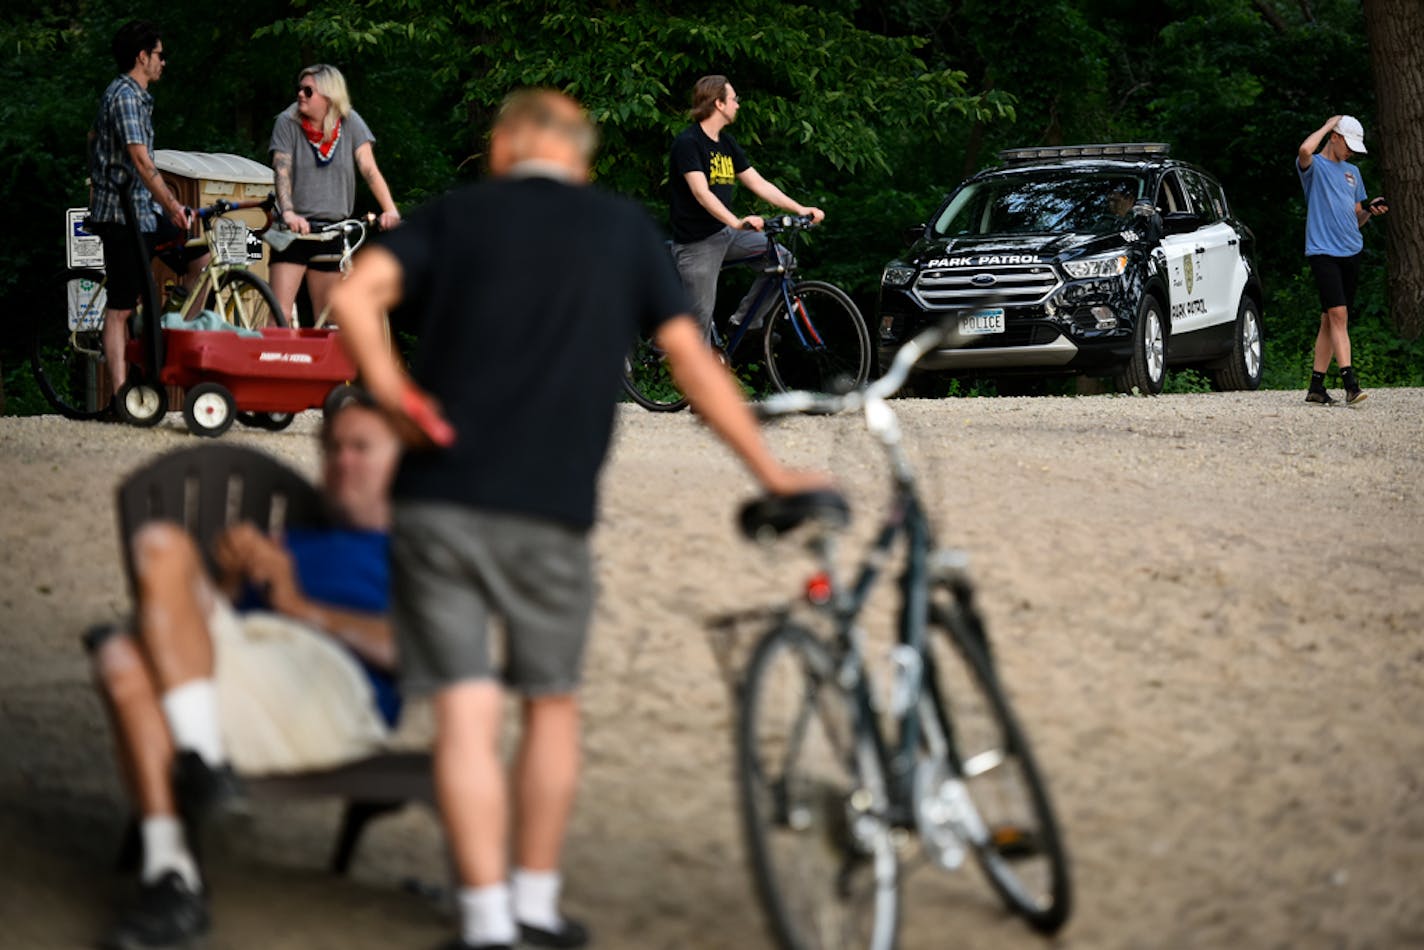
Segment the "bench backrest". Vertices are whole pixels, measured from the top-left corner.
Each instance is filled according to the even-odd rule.
[[[194,538],[212,570],[211,549],[213,540],[226,528],[248,520],[272,536],[278,536],[286,526],[319,526],[328,522],[321,494],[309,481],[288,466],[263,452],[237,445],[205,444],[169,452],[126,477],[117,490],[118,528],[127,576],[132,594],[135,582],[132,545],[133,534],[145,523],[155,520],[171,521],[184,527]]]

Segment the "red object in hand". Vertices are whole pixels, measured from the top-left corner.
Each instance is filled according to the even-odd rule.
[[[455,441],[456,431],[442,416],[431,398],[413,385],[407,385],[401,395],[401,410],[431,442],[440,447],[450,447]]]

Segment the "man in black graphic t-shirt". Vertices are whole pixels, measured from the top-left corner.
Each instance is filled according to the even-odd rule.
[[[738,180],[764,201],[799,215],[810,215],[818,222],[825,218],[821,209],[798,204],[759,174],[751,165],[736,140],[724,129],[734,122],[741,102],[726,76],[714,75],[700,78],[693,88],[692,125],[675,138],[670,155],[671,211],[674,256],[680,276],[692,299],[693,313],[705,328],[710,322],[715,304],[718,274],[725,260],[749,260],[765,252],[768,237],[762,233],[763,219],[755,214],[739,218],[730,208]],[[754,304],[767,277],[758,277],[731,320],[736,325],[748,317],[747,310]],[[760,313],[750,315],[755,329],[772,301],[767,300]]]

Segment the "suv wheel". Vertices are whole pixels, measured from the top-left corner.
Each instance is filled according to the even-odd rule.
[[[1257,389],[1261,381],[1263,348],[1261,321],[1257,305],[1251,298],[1243,294],[1236,319],[1232,351],[1225,366],[1211,373],[1213,388],[1219,391]]]
[[[1131,394],[1135,391],[1143,395],[1156,395],[1161,393],[1165,379],[1167,332],[1160,305],[1152,295],[1145,295],[1140,306],[1136,322],[1132,355],[1124,370],[1114,378],[1118,391]]]

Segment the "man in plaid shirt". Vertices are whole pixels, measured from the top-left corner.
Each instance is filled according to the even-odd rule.
[[[111,46],[120,75],[105,89],[89,139],[92,193],[88,229],[102,239],[107,277],[107,300],[104,329],[104,352],[115,394],[126,380],[127,323],[143,287],[143,270],[159,245],[175,245],[163,258],[177,273],[195,276],[206,262],[206,255],[188,262],[184,247],[191,216],[162,178],[153,161],[152,97],[147,87],[161,77],[167,59],[158,27],[147,21],[131,21],[118,30]],[[124,181],[135,181],[134,200],[147,249],[140,257],[123,208],[120,187]]]

